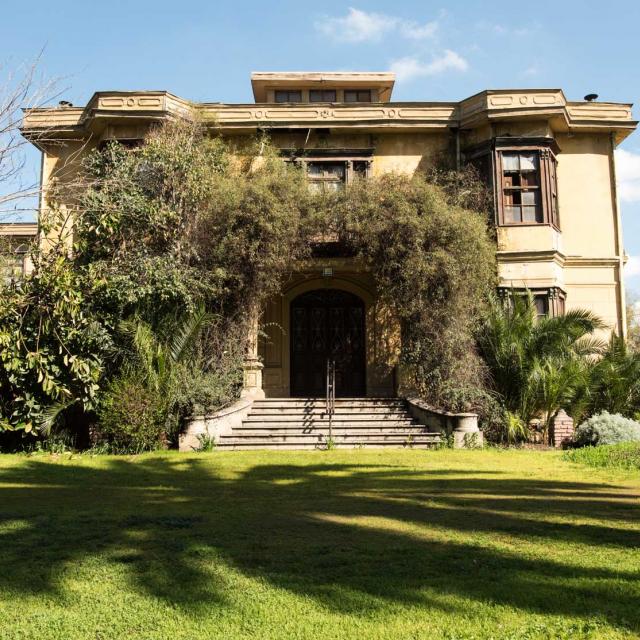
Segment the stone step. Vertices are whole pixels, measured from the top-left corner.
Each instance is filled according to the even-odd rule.
[[[326,398],[312,398],[308,399],[294,398],[277,399],[277,398],[255,400],[252,406],[253,409],[264,408],[274,408],[309,407],[320,408],[326,406]],[[394,406],[405,407],[406,403],[401,399],[386,399],[364,398],[355,399],[337,398],[335,401],[335,407],[379,407]]]
[[[356,436],[335,434],[332,439],[335,444],[352,444],[356,445],[377,444],[383,444],[404,446],[418,444],[433,444],[441,442],[438,434],[418,435],[407,433],[391,434],[367,433]],[[220,438],[219,445],[248,445],[252,446],[282,444],[326,444],[328,438],[323,435],[315,434],[272,435],[267,438],[251,436],[243,437],[235,434],[231,436],[224,436]]]
[[[326,443],[310,443],[306,442],[286,443],[270,443],[262,441],[249,443],[247,442],[241,443],[225,444],[221,443],[217,445],[218,449],[229,451],[252,450],[322,450],[327,449]],[[376,442],[360,443],[356,442],[340,443],[334,444],[332,448],[339,449],[359,449],[363,448],[370,449],[399,449],[403,448],[418,449],[432,449],[438,447],[438,442],[434,442],[403,444]]]
[[[272,416],[294,415],[299,416],[322,416],[326,414],[326,406],[319,406],[317,407],[267,407],[251,408],[251,415]],[[400,406],[381,406],[363,407],[335,406],[334,415],[355,414],[380,415],[385,415],[391,413],[406,412],[405,408]]]
[[[372,437],[386,439],[391,439],[413,437],[417,438],[436,439],[440,439],[440,433],[436,432],[419,432],[419,430],[405,429],[392,432],[365,431],[363,430],[356,433],[348,432],[338,433],[334,431],[334,438],[347,439],[366,439]],[[275,433],[278,437],[287,438],[298,438],[303,439],[324,437],[324,433],[318,432],[285,432]],[[220,436],[221,440],[228,439],[252,437],[263,437],[262,432],[258,436],[252,435],[251,430],[247,431],[234,430],[232,435],[224,435]]]
[[[430,436],[439,434],[430,430],[426,427],[414,425],[400,424],[396,426],[378,426],[374,424],[351,426],[333,426],[331,430],[334,436],[338,435],[352,437],[357,437],[374,433],[387,435],[402,434],[407,434],[419,436]],[[270,437],[274,435],[282,435],[295,436],[296,434],[329,436],[329,426],[315,427],[282,427],[270,425],[248,425],[233,429],[232,436],[241,436]]]
[[[292,429],[301,428],[307,429],[312,428],[324,429],[329,428],[330,423],[334,428],[349,428],[360,429],[370,427],[385,429],[400,426],[404,426],[408,428],[415,429],[428,428],[424,425],[408,416],[403,416],[388,420],[372,419],[353,420],[355,419],[341,420],[319,420],[245,420],[235,429],[254,428],[278,428],[290,430]]]
[[[329,423],[329,416],[294,414],[272,415],[267,416],[250,413],[243,421],[243,423],[258,422],[285,423],[291,422],[296,423]],[[412,417],[406,413],[393,413],[374,415],[366,413],[364,414],[341,414],[333,414],[332,422],[337,423],[352,422],[356,423],[361,421],[387,423],[397,421],[413,421]]]

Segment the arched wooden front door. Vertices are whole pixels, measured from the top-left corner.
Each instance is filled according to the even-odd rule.
[[[326,394],[326,369],[328,358],[336,362],[336,397],[355,397],[365,395],[366,355],[365,328],[365,309],[363,301],[355,295],[345,291],[333,289],[318,289],[300,295],[293,300],[290,307],[291,395],[297,397],[317,397]]]

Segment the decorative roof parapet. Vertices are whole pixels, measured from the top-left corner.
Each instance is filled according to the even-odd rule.
[[[108,124],[149,122],[178,117],[197,117],[223,130],[255,130],[261,128],[295,128],[318,127],[365,129],[445,129],[452,128],[471,129],[492,121],[509,120],[548,120],[554,131],[612,131],[619,143],[636,128],[637,122],[632,119],[631,104],[598,102],[568,102],[560,89],[541,90],[487,90],[459,102],[314,103],[284,104],[267,103],[255,104],[192,103],[165,91],[112,91],[95,93],[84,108],[63,106],[51,108],[29,109],[25,111],[22,130],[24,135],[38,145],[39,139],[76,137],[85,138],[92,134],[100,134]]]

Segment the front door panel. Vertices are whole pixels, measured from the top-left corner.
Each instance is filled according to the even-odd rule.
[[[365,366],[366,352],[364,303],[360,298],[347,292],[331,289],[321,289],[302,294],[292,301],[290,310],[291,332],[291,396],[312,397],[323,396],[326,392],[326,370],[327,358],[336,361],[336,397],[355,397],[365,395]]]

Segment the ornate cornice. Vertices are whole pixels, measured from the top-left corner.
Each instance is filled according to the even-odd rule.
[[[483,92],[457,103],[397,102],[363,104],[307,103],[282,105],[268,103],[248,104],[192,103],[165,91],[119,92],[96,92],[84,109],[66,106],[25,110],[22,132],[36,144],[42,139],[75,137],[86,138],[93,134],[100,134],[108,124],[145,123],[178,117],[199,118],[210,126],[226,131],[254,131],[259,129],[308,128],[320,127],[376,131],[392,129],[398,130],[471,129],[496,121],[524,120],[547,120],[554,131],[613,132],[618,143],[636,128],[637,122],[632,119],[631,103],[568,102],[561,90],[503,90]]]

